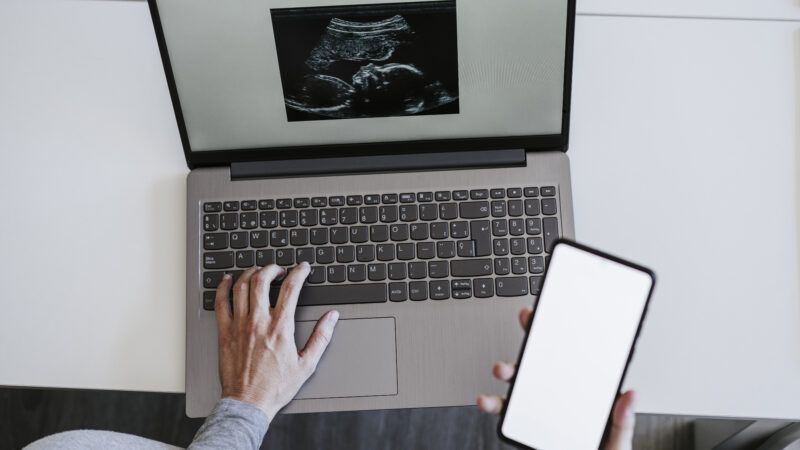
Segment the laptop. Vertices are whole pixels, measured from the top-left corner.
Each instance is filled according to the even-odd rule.
[[[317,370],[283,412],[291,413],[471,405],[479,393],[504,393],[505,387],[489,374],[494,360],[514,360],[523,335],[516,323],[518,310],[535,302],[553,243],[558,237],[574,238],[568,143],[574,0],[458,0],[389,2],[349,0],[240,0],[149,0],[153,21],[189,172],[187,181],[186,370],[186,412],[189,417],[207,416],[220,396],[213,292],[225,272],[237,276],[249,267],[276,264],[289,267],[306,260],[313,267],[297,307],[296,340],[304,344],[316,320],[333,307],[341,313],[335,334]]]

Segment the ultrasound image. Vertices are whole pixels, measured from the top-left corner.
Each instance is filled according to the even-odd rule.
[[[327,7],[272,9],[271,13],[288,122],[295,121],[458,113],[458,69],[455,1],[438,1]]]

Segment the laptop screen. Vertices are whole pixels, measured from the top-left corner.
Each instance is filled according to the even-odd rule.
[[[405,141],[557,135],[562,133],[568,0],[461,0],[388,2],[335,0],[157,0],[158,13],[188,142],[191,151],[291,148],[322,145]]]

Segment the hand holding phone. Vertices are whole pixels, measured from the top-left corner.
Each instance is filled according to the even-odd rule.
[[[478,402],[481,409],[496,413],[502,407],[503,413],[498,429],[501,439],[521,447],[540,450],[567,449],[630,449],[633,426],[632,392],[620,397],[612,415],[612,408],[618,396],[646,310],[654,282],[654,274],[649,270],[570,242],[561,241],[553,248],[551,261],[535,312],[522,312],[520,318],[523,326],[530,322],[528,335],[525,339],[516,370],[512,365],[501,363],[495,366],[495,376],[512,382],[506,404],[496,397],[481,397]]]

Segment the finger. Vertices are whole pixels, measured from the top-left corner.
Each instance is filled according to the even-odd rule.
[[[230,274],[225,274],[217,288],[215,300],[215,313],[219,331],[221,331],[229,326],[231,321],[231,312],[229,300],[229,294],[232,282],[232,278]]]
[[[324,353],[333,335],[334,329],[339,317],[339,313],[335,310],[331,310],[326,313],[316,324],[313,331],[303,349],[300,353],[300,357],[302,361],[311,373],[315,370],[319,361]]]
[[[532,313],[532,309],[527,307],[520,310],[519,317],[519,321],[523,329],[523,330],[527,330],[528,326],[529,325]]]
[[[234,321],[241,320],[249,315],[249,284],[251,276],[255,273],[256,268],[250,268],[241,275],[239,277],[233,287],[233,315]]]
[[[493,375],[498,379],[502,381],[510,381],[514,375],[516,371],[515,365],[510,363],[504,362],[496,362],[493,368]]]
[[[251,279],[249,293],[249,307],[251,320],[258,321],[268,320],[269,315],[269,307],[270,309],[269,295],[271,283],[279,276],[283,274],[284,269],[277,265],[271,264],[255,272]]]
[[[635,424],[635,393],[632,391],[627,391],[617,399],[613,412],[612,426],[608,441],[605,450],[631,450]]]
[[[290,271],[283,282],[281,288],[275,308],[278,317],[284,319],[288,319],[293,326],[295,312],[301,289],[310,271],[310,265],[306,262],[302,262]]]
[[[477,405],[480,410],[486,413],[497,415],[501,413],[504,402],[504,399],[498,396],[486,395],[479,395],[477,399]]]

